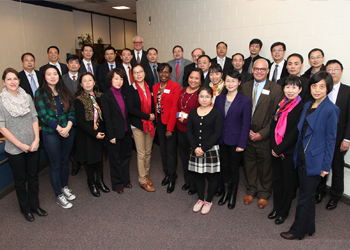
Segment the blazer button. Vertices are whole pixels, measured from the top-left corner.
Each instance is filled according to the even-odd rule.
[[[226,132],[226,128],[224,131]]]
[[[163,114],[164,114],[164,112],[160,113]]]
[[[199,143],[199,146],[201,146],[201,143]]]
[[[163,104],[160,105],[163,106]]]

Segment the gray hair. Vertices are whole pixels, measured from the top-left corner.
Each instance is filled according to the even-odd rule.
[[[132,39],[133,43],[136,38],[141,38],[142,43],[143,42],[143,38],[140,36],[138,35],[136,36]]]

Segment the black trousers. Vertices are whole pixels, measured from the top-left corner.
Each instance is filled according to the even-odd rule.
[[[176,180],[177,176],[176,172],[177,166],[177,129],[175,125],[175,127],[171,137],[169,139],[165,136],[167,124],[163,124],[161,120],[161,116],[162,115],[158,114],[157,132],[158,134],[160,145],[161,155],[164,174],[169,177],[169,181],[171,182]]]
[[[220,159],[221,175],[224,182],[225,183],[231,183],[238,186],[239,182],[239,167],[242,155],[242,152],[236,152],[236,150],[237,146],[231,146],[224,144],[220,144]]]
[[[24,214],[31,212],[31,209],[35,209],[39,208],[39,201],[38,197],[39,189],[38,173],[39,157],[39,151],[34,151],[36,152],[23,153],[16,155],[7,154],[8,159],[13,171],[15,184],[15,189],[21,212]],[[26,181],[28,184],[26,188]]]
[[[124,187],[130,183],[130,174],[129,167],[132,154],[132,138],[130,133],[126,132],[123,139],[117,139],[115,144],[110,143],[107,139],[107,147],[109,156],[110,170],[112,190],[116,191],[117,190],[123,190]]]
[[[215,194],[217,188],[218,182],[217,183],[218,173],[202,173],[193,172],[195,177],[195,181],[197,189],[198,196],[200,200],[204,201],[204,200],[208,202],[212,202],[212,200]],[[204,197],[205,189],[205,179],[209,180],[208,181],[208,185],[207,196],[206,200]]]
[[[93,164],[89,164],[85,165],[85,170],[87,175],[88,181],[91,180],[95,180],[95,173],[100,174],[104,173],[103,172],[103,161],[101,161]]]
[[[337,201],[341,198],[344,191],[344,157],[346,152],[340,152],[340,145],[338,145],[335,149],[332,165],[332,181],[330,191],[331,195],[331,199],[333,199]],[[322,177],[317,189],[317,193],[324,195],[326,195],[326,184],[328,175],[324,176],[326,177]]]
[[[187,139],[186,132],[181,132],[183,131],[178,130],[178,147],[180,156],[182,161],[184,176],[185,184],[189,184],[191,189],[194,190],[196,189],[195,182],[193,174],[193,172],[188,170],[188,169],[190,154],[191,149]]]
[[[294,193],[295,193],[295,185],[297,181],[297,171],[294,167],[293,155],[285,155],[285,158],[283,159],[272,156],[273,182],[273,194],[274,210],[277,211],[277,214],[285,218],[289,215],[289,212],[291,205]]]

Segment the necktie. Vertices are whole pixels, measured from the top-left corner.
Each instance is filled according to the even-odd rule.
[[[273,82],[277,82],[278,67],[279,65],[276,64],[273,75],[272,80]]]
[[[30,83],[33,94],[34,97],[35,93],[35,92],[37,88],[36,85],[33,75],[34,74],[29,74],[29,75],[31,79]]]
[[[76,79],[76,76],[73,76],[73,80],[75,83]]]
[[[248,71],[247,72],[251,74],[252,74],[253,60],[253,58],[251,58],[251,60],[250,64],[248,68]]]
[[[252,117],[255,111],[256,105],[257,100],[256,99],[256,98],[258,86],[258,83],[255,83],[253,94],[252,99]]]
[[[223,59],[218,60],[220,61],[220,64],[223,70],[224,66]]]
[[[114,65],[110,65],[110,70],[111,72],[114,68]]]
[[[134,83],[134,79],[132,73],[131,67],[129,66],[128,65],[129,70],[129,74],[130,84],[133,84]]]
[[[159,77],[157,73],[156,65],[153,65],[153,69],[154,79],[154,84],[155,84],[159,82]]]
[[[139,53],[141,52],[137,52],[137,61],[138,65],[140,62],[140,58]]]
[[[179,70],[179,61],[177,61],[176,68],[176,82],[178,82]]]
[[[90,63],[87,63],[88,67],[88,72],[92,73],[92,70],[90,66]]]

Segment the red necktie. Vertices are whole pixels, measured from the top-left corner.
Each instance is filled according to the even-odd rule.
[[[73,80],[75,83],[76,79],[76,76],[73,76]]]
[[[129,66],[128,65],[129,71],[130,84],[133,84],[134,83],[134,79],[132,73],[131,67]]]
[[[179,61],[177,61],[176,70],[176,82],[178,82],[179,72]]]

